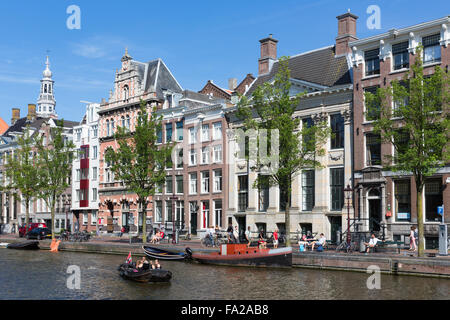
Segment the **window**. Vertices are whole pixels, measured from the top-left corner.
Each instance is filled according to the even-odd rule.
[[[82,169],[81,170],[81,180],[85,180],[89,179],[89,170],[88,168],[84,168]]]
[[[189,176],[189,193],[192,194],[196,194],[197,192],[197,173],[190,173]]]
[[[312,131],[304,131],[304,135],[302,139],[303,145],[303,149],[306,150],[313,150],[315,147],[315,139],[314,135]],[[314,125],[313,121],[311,117],[306,118],[302,119],[302,127],[305,128],[310,128]]]
[[[218,170],[214,170],[213,172],[214,178],[214,187],[213,191],[216,192],[221,192],[222,190],[222,170],[220,169]]]
[[[81,134],[82,130],[81,129],[77,129],[76,132],[76,141],[79,142],[81,141]]]
[[[401,115],[401,110],[400,108],[408,105],[409,103],[409,83],[403,80],[398,82],[398,86],[397,84],[393,85],[393,91],[394,95],[393,100],[393,116],[395,117]]]
[[[86,213],[81,214],[83,215],[83,225],[87,225],[88,223],[88,214]]]
[[[80,169],[76,169],[76,181],[80,181],[81,179],[81,170]]]
[[[92,212],[91,215],[91,225],[96,225],[97,223],[97,214],[96,212]]]
[[[177,153],[176,166],[178,168],[183,168],[184,163],[183,160],[183,148],[180,148]]]
[[[410,181],[406,180],[398,180],[394,181],[395,187],[395,199],[394,208],[396,215],[396,221],[410,221],[411,217],[411,200],[410,185]]]
[[[221,163],[222,161],[222,145],[215,145],[214,147],[213,145],[214,161],[216,163]]]
[[[222,123],[220,122],[218,122],[213,124],[213,138],[214,140],[218,140],[222,139]]]
[[[200,163],[204,164],[208,164],[209,162],[209,147],[203,147],[202,150],[202,162]]]
[[[269,180],[269,176],[259,175],[259,178],[261,182],[258,191],[258,208],[259,212],[266,212],[269,205],[269,186],[268,184]]]
[[[394,140],[396,144],[396,148],[394,150],[394,159],[395,157],[396,159],[399,154],[403,154],[408,150],[409,142],[409,133],[407,130],[403,129],[399,129],[397,130],[396,131],[396,135],[394,136]]]
[[[364,89],[365,95],[365,117],[367,121],[372,121],[378,119],[379,119],[381,110],[381,106],[380,108],[381,103],[377,94],[378,87],[376,86],[372,86],[374,87],[368,87]],[[370,97],[365,93],[371,93]]]
[[[365,52],[364,54],[365,58],[365,75],[368,76],[378,74],[380,74],[380,69],[379,52],[379,48],[371,50]]]
[[[172,140],[172,123],[167,123],[166,126],[166,142],[171,142]]]
[[[430,180],[425,183],[425,217],[427,222],[439,222],[442,220],[441,216],[437,214],[437,207],[443,205],[443,199],[442,184],[441,180],[435,179],[437,180]]]
[[[238,211],[241,212],[245,212],[248,206],[248,175],[240,175],[242,176],[238,176]]]
[[[163,130],[159,129],[157,131],[157,143],[162,143],[162,131]]]
[[[176,201],[175,208],[176,206],[176,212],[175,221],[177,222],[177,226],[182,227],[180,223],[184,221],[184,202],[182,201]]]
[[[189,127],[189,143],[192,144],[197,142],[196,136],[196,132],[195,127],[191,127],[190,129]]]
[[[209,201],[202,201],[201,203],[202,213],[201,217],[202,225],[203,228],[207,228],[209,223]]]
[[[97,167],[93,167],[92,175],[92,179],[93,181],[97,181],[98,172],[98,168]]]
[[[92,159],[95,160],[97,159],[98,155],[98,148],[97,146],[93,146],[93,154]]]
[[[124,100],[127,100],[129,97],[129,89],[128,85],[125,85],[124,88]]]
[[[197,164],[197,156],[196,151],[195,149],[191,149],[190,152],[189,165],[191,165],[192,166]]]
[[[429,63],[440,62],[441,60],[441,49],[439,41],[440,39],[440,34],[436,34],[431,36],[423,37],[422,39],[422,43],[424,48],[423,51],[423,62],[424,64]]]
[[[181,175],[177,175],[176,178],[176,193],[179,194],[183,194],[183,176]]]
[[[155,201],[155,222],[161,222],[162,220],[162,201]]]
[[[315,203],[315,171],[313,170],[302,171],[302,211],[312,211],[313,208]]]
[[[344,119],[342,115],[340,114],[334,114],[330,116],[331,128],[332,132],[331,143],[331,149],[345,148],[344,147]]]
[[[97,197],[98,193],[97,192],[97,188],[93,188],[92,191],[92,202],[93,202],[97,201]]]
[[[381,139],[380,135],[378,135],[369,133],[367,134],[366,135],[366,165],[369,166],[377,165],[381,165]]]
[[[179,141],[183,141],[183,122],[181,121],[182,122],[177,122],[176,124],[176,128],[177,140]]]
[[[201,193],[209,193],[209,181],[210,175],[208,171],[201,173],[202,177]]]
[[[121,118],[121,124],[124,129],[126,126],[125,118],[123,115]]]
[[[110,124],[109,120],[106,120],[106,135],[108,138],[111,134]]]
[[[342,210],[344,203],[344,168],[331,168],[330,171],[330,181],[331,211],[338,211]]]
[[[111,131],[111,135],[112,135],[114,134],[115,124],[114,120],[112,118],[110,122]]]
[[[93,137],[96,138],[98,137],[98,126],[96,125],[92,127]]]
[[[409,58],[408,45],[408,41],[392,45],[393,63],[393,70],[397,70],[405,68],[409,68]]]
[[[209,141],[209,126],[208,124],[204,124],[203,126],[202,124],[201,139],[202,142]]]
[[[219,226],[220,228],[222,225],[222,200],[214,200],[214,213],[215,225]]]
[[[167,176],[166,179],[166,194],[170,194],[173,193],[173,177],[171,176]]]
[[[172,222],[173,217],[172,216],[172,201],[165,201],[166,205],[165,210],[165,221],[168,222]]]
[[[167,103],[167,108],[171,108],[173,103],[173,95],[168,94],[166,97]]]

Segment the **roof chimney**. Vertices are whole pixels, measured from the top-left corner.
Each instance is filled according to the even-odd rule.
[[[338,22],[338,35],[336,38],[336,47],[335,52],[336,56],[343,55],[352,52],[348,45],[350,41],[353,41],[358,39],[356,36],[356,21],[359,17],[349,12],[350,10],[347,13],[337,16]]]
[[[274,39],[271,33],[268,38],[263,38],[265,39],[260,40],[261,46],[261,56],[258,61],[259,65],[258,72],[259,75],[264,74],[270,72],[272,66],[274,62],[277,58],[277,46],[278,40]]]
[[[34,104],[28,104],[28,111],[27,120],[30,121],[34,121],[36,118],[36,105]]]
[[[17,121],[18,120],[20,119],[20,108],[12,108],[12,114],[11,125],[14,125]]]
[[[230,78],[228,81],[228,86],[229,90],[234,91],[236,89],[237,85],[237,79],[235,78]]]

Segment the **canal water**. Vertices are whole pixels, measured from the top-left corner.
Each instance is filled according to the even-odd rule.
[[[162,299],[193,300],[216,299],[255,299],[262,300],[281,299],[285,300],[300,299],[424,299],[447,299],[450,291],[450,280],[433,278],[381,275],[381,289],[368,290],[366,282],[370,275],[365,273],[315,270],[294,268],[290,269],[266,269],[210,266],[183,262],[162,262],[163,269],[172,270],[173,278],[170,284],[143,284],[122,279],[118,274],[117,266],[125,261],[126,256],[88,254],[64,252],[52,253],[48,251],[27,251],[0,249],[0,299],[134,299],[138,300],[147,299],[153,300]],[[68,269],[71,265],[79,266],[81,273],[81,284],[79,290],[67,289]]]

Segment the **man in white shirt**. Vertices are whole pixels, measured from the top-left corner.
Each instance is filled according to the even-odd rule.
[[[323,246],[321,247],[325,246],[326,240],[326,239],[323,233],[322,234],[321,232],[320,237],[318,241],[314,241],[312,244],[312,251],[314,251],[314,247],[317,243],[318,246]]]
[[[246,239],[248,242],[247,247],[250,247],[251,243],[251,235],[250,226],[248,226],[248,230],[245,231],[245,235]]]
[[[366,253],[369,253],[370,248],[374,248],[377,244],[381,240],[375,237],[375,234],[372,234],[370,239],[368,243],[364,243],[366,246]]]

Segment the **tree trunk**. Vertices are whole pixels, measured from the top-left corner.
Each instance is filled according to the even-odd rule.
[[[289,189],[288,192],[286,199],[285,212],[285,219],[286,237],[286,247],[290,247],[291,246],[290,231],[290,199],[291,195]]]
[[[25,224],[26,226],[25,233],[27,232],[29,224],[29,199],[26,199],[27,203],[26,201],[26,216],[25,221],[26,219]]]
[[[417,189],[416,208],[417,212],[418,234],[418,256],[423,258],[424,254],[425,245],[424,230],[424,225],[423,220],[424,222],[423,211],[423,203],[422,199],[423,195],[423,186],[418,186]]]
[[[55,232],[54,228],[55,224],[55,212],[56,198],[55,196],[55,200],[54,198],[51,205],[51,224],[52,236],[52,240],[56,239],[55,238]]]
[[[143,226],[143,230],[142,228],[143,235],[142,240],[143,238],[143,243],[144,245],[147,241],[146,220],[146,212],[147,206],[146,201],[141,201],[142,211],[142,216],[143,222],[142,220]]]

